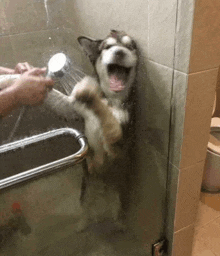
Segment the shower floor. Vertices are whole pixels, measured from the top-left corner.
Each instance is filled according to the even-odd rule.
[[[46,241],[50,235],[49,239],[52,240],[50,245],[35,248],[35,240],[33,236],[26,238],[26,243],[22,242],[19,249],[19,243],[13,244],[13,242],[9,243],[2,254],[0,255],[5,256],[9,256],[13,255],[24,256],[28,255],[33,256],[60,256],[64,255],[81,256],[134,256],[145,256],[151,254],[146,254],[146,250],[144,250],[139,242],[130,234],[102,234],[98,234],[92,229],[89,231],[78,234],[69,232],[64,234],[57,232],[53,233],[47,232],[49,234],[42,234],[42,235]]]
[[[201,193],[198,212],[195,227],[194,243],[192,256],[220,256],[220,194]]]
[[[74,231],[77,223],[77,219],[80,215],[80,205],[79,200],[80,196],[81,178],[82,172],[79,170],[75,172],[73,179],[71,179],[65,187],[66,187],[65,193],[60,193],[57,195],[55,207],[53,207],[50,214],[45,215],[44,219],[38,222],[34,216],[35,215],[34,210],[29,213],[28,222],[32,231],[29,235],[23,235],[19,232],[16,232],[4,245],[0,250],[0,256],[64,256],[68,255],[79,256],[128,256],[132,255],[139,256],[147,256],[151,255],[150,248],[143,247],[143,243],[134,236],[134,232],[121,232],[114,230],[114,225],[111,223],[92,224],[86,231],[77,233]],[[41,202],[44,207],[43,201],[44,191],[41,196]],[[35,189],[32,185],[31,190]],[[50,189],[47,185],[46,189]],[[41,214],[45,214],[43,210]],[[47,208],[51,206],[46,206]]]

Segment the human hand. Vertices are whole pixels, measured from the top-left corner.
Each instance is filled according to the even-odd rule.
[[[41,75],[45,75],[47,69],[46,67],[42,68],[33,68],[33,66],[30,70],[21,75],[21,77],[32,76],[37,76],[44,77]]]
[[[23,62],[25,63],[19,63],[15,66],[14,73],[15,74],[23,74],[23,73],[28,71],[32,69],[33,67],[28,64],[30,63],[26,62]]]
[[[41,104],[44,100],[47,94],[47,92],[51,90],[54,84],[54,81],[50,78],[41,76],[45,73],[46,69],[44,68],[42,69],[38,68],[34,68],[30,70],[21,75],[21,77],[15,81],[15,82],[12,86],[14,91],[15,97],[15,99],[19,105],[37,105]]]
[[[18,63],[15,68],[15,69],[8,68],[4,67],[0,67],[0,75],[9,74],[22,74],[27,71],[31,70],[33,67],[26,62],[24,63]]]

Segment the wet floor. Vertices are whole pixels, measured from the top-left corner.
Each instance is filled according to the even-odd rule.
[[[128,256],[132,255],[141,256],[147,255],[145,250],[143,249],[141,245],[131,234],[119,233],[104,234],[98,233],[91,229],[90,231],[79,233],[81,234],[72,233],[70,226],[64,231],[66,232],[60,231],[55,232],[51,230],[41,234],[41,237],[37,239],[33,234],[25,238],[17,237],[16,242],[11,241],[7,245],[1,254],[2,256],[21,255],[31,255],[35,256],[40,255],[44,256],[48,255],[59,256],[63,255],[86,256]]]
[[[22,187],[7,191],[5,195],[1,195],[3,199],[7,197],[7,202],[5,201],[5,208],[9,207],[10,203],[20,199],[20,202],[26,222],[31,228],[30,234],[23,234],[20,230],[13,232],[1,246],[0,253],[1,256],[60,256],[64,255],[85,256],[125,256],[136,255],[134,256],[150,255],[150,250],[143,247],[141,241],[137,239],[132,231],[120,231],[116,229],[114,224],[109,221],[104,223],[94,224],[90,225],[89,228],[82,232],[76,232],[76,227],[82,213],[82,209],[80,205],[80,195],[82,171],[79,165],[78,168],[73,171],[70,169],[63,173],[58,173],[55,175],[35,181]]]

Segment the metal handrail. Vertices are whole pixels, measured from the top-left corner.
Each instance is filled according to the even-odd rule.
[[[69,134],[74,136],[79,143],[81,147],[79,151],[73,154],[55,161],[40,166],[23,172],[9,177],[4,179],[0,180],[0,190],[28,180],[39,176],[40,175],[47,174],[55,171],[60,168],[81,162],[84,158],[87,153],[88,149],[88,144],[86,138],[81,133],[74,129],[70,128],[62,128],[54,130],[48,132],[37,135],[20,140],[0,146],[0,154],[3,153],[20,148],[24,148],[25,146],[61,135]]]

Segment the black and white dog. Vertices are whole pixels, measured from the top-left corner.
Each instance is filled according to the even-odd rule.
[[[75,119],[75,112],[85,120],[85,134],[88,140],[90,148],[89,167],[91,173],[98,173],[104,171],[103,165],[106,158],[114,158],[119,156],[117,151],[115,151],[115,144],[123,138],[123,126],[128,126],[131,118],[129,106],[134,102],[129,102],[129,97],[133,91],[136,74],[137,58],[136,45],[132,39],[124,33],[112,30],[109,36],[104,40],[96,40],[86,37],[79,37],[78,40],[83,49],[90,59],[95,69],[96,77],[91,77],[87,76],[75,86],[70,96],[65,95],[53,89],[49,94],[45,104],[59,115],[64,117],[68,120]]]
[[[126,208],[126,194],[128,194],[128,178],[131,167],[129,160],[129,149],[132,145],[132,139],[133,133],[132,126],[134,102],[132,98],[134,93],[135,85],[136,71],[138,59],[136,45],[132,38],[123,32],[112,30],[105,40],[95,40],[83,36],[78,38],[78,41],[94,66],[95,73],[94,77],[87,76],[77,83],[69,97],[54,89],[49,93],[45,105],[53,111],[69,120],[75,119],[75,112],[84,119],[85,127],[84,132],[88,140],[90,150],[87,158],[88,166],[88,172],[85,176],[83,182],[83,189],[81,199],[83,211],[82,218],[79,223],[78,230],[82,230],[88,226],[91,222],[97,222],[112,219],[120,225],[119,221],[123,208]]]

